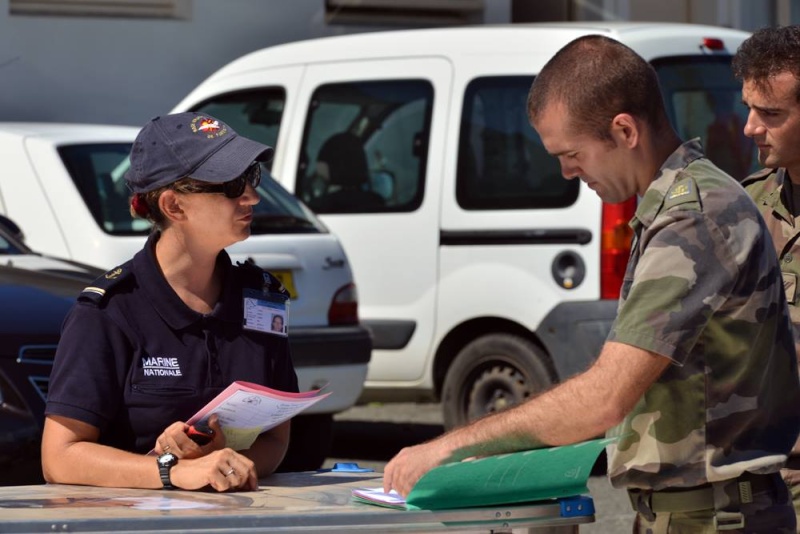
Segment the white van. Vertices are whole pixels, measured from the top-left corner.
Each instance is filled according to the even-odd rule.
[[[730,68],[731,56],[748,33],[694,24],[596,23],[491,26],[385,32],[319,39],[272,47],[246,55],[219,70],[189,94],[173,111],[201,110],[226,121],[243,134],[277,148],[271,171],[278,181],[305,201],[344,242],[359,288],[362,321],[372,329],[374,348],[362,400],[442,400],[446,426],[450,427],[517,402],[585,368],[598,353],[615,314],[620,283],[629,250],[628,223],[635,204],[604,205],[581,181],[562,179],[557,161],[546,153],[526,117],[526,98],[535,74],[560,47],[583,34],[603,34],[626,43],[651,62],[660,77],[669,115],[682,138],[703,137],[711,158],[739,178],[757,164],[740,128],[746,112]]]

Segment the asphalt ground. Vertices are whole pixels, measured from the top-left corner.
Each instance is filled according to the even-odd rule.
[[[429,440],[443,433],[441,409],[439,404],[396,403],[392,404],[373,404],[354,407],[335,416],[333,444],[331,454],[322,467],[327,468],[340,461],[356,462],[362,467],[370,467],[381,473],[387,461],[402,448]],[[590,477],[588,485],[596,509],[595,522],[581,526],[580,533],[597,534],[615,534],[631,531],[633,515],[626,493],[612,488],[604,474],[605,466],[604,458],[600,458],[593,472],[598,474]]]

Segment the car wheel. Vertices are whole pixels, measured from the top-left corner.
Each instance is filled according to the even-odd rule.
[[[467,345],[459,352],[448,371],[443,385],[442,400],[445,429],[451,429],[490,413],[497,412],[524,401],[533,395],[545,389],[553,383],[553,374],[541,349],[526,339],[510,334],[492,334],[478,338]]]
[[[292,419],[291,426],[290,443],[285,457],[276,472],[284,472],[312,471],[320,468],[329,454],[332,442],[333,428],[333,414],[310,414],[308,415],[300,415]]]

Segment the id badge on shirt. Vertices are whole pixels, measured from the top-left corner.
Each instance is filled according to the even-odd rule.
[[[244,289],[244,309],[243,328],[250,330],[257,331],[273,335],[286,336],[288,329],[288,317],[289,301],[287,297],[279,293],[265,293],[252,289]]]

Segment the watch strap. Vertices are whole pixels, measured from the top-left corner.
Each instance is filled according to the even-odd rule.
[[[158,468],[161,481],[164,489],[175,489],[171,482],[170,474],[171,468],[178,462],[173,462],[169,464],[165,465],[160,461],[157,461]]]

